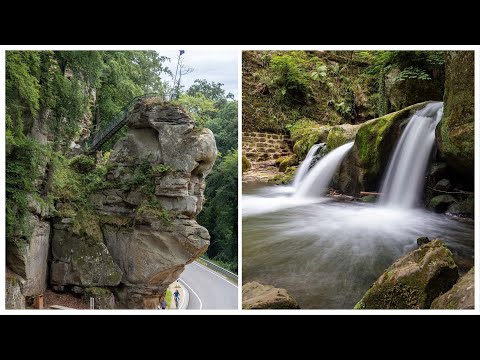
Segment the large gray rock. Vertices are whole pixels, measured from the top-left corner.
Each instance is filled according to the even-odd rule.
[[[50,280],[51,284],[57,286],[72,285],[76,285],[84,287],[103,286],[115,286],[119,284],[123,274],[117,264],[113,261],[107,248],[104,243],[85,235],[81,236],[74,233],[69,224],[66,225],[60,222],[55,222],[52,240],[52,258]]]
[[[86,288],[83,295],[88,302],[90,298],[94,298],[94,309],[115,309],[115,299],[113,293],[109,289],[98,287],[89,287],[91,288]]]
[[[23,296],[33,296],[43,294],[47,286],[47,280],[48,266],[47,261],[49,249],[49,244],[50,226],[49,222],[40,220],[35,214],[27,213],[27,230],[23,237],[7,242],[7,264],[11,269],[25,280],[21,285]]]
[[[300,307],[293,297],[284,289],[278,288],[268,285],[263,285],[257,282],[250,282],[242,285],[242,309],[299,309]]]
[[[16,274],[13,273],[7,269],[6,273],[5,294],[5,309],[25,309],[25,298],[22,294],[21,289],[22,283],[24,280]]]
[[[153,193],[145,193],[136,188],[130,189],[119,188],[102,191],[91,198],[98,213],[103,216],[100,220],[104,241],[112,258],[123,274],[121,286],[112,289],[115,295],[117,308],[146,308],[149,299],[163,294],[169,284],[178,278],[185,266],[207,250],[210,237],[207,230],[199,225],[195,220],[196,215],[202,210],[204,200],[205,178],[211,170],[215,161],[217,152],[214,137],[211,130],[196,128],[193,121],[181,108],[153,101],[148,101],[137,104],[128,121],[128,135],[116,143],[109,159],[110,171],[109,176],[112,181],[118,180],[123,183],[135,175],[133,169],[148,160],[152,168],[162,169],[153,175]]]
[[[447,249],[441,241],[437,239],[427,243],[419,248],[405,255],[393,264],[378,278],[360,301],[356,304],[355,309],[428,309],[434,299],[451,288],[458,278],[458,269],[453,259],[452,253]]]
[[[431,309],[474,309],[475,305],[474,298],[474,285],[475,281],[474,276],[474,268],[471,268],[469,272],[459,279],[455,285],[450,290],[438,297],[432,302]]]

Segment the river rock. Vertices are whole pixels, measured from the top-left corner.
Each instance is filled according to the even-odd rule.
[[[445,54],[445,75],[444,116],[436,129],[437,143],[441,158],[445,160],[450,167],[455,170],[458,174],[471,178],[473,184],[474,168],[474,58],[474,51],[447,51]]]
[[[473,197],[469,197],[468,199],[451,204],[448,208],[446,212],[447,214],[462,217],[472,218],[473,220],[474,214],[474,199]]]
[[[446,163],[433,163],[430,167],[428,174],[429,178],[435,183],[446,176],[448,171]]]
[[[7,269],[6,273],[5,292],[5,309],[25,309],[26,302],[21,290],[23,280],[21,277]]]
[[[417,238],[417,245],[420,247],[425,244],[426,244],[430,241],[428,237],[421,237]]]
[[[375,282],[360,301],[356,304],[355,309],[424,309],[429,308],[433,300],[441,294],[449,290],[455,283],[458,278],[458,269],[453,259],[452,253],[448,250],[440,240],[436,239],[405,255],[389,267]]]
[[[434,189],[442,191],[448,191],[450,190],[452,186],[451,185],[450,180],[446,179],[441,179],[443,180],[438,181],[434,187]]]
[[[242,309],[299,309],[300,307],[293,297],[284,289],[275,287],[268,285],[263,285],[257,282],[250,282],[243,285],[242,290]]]
[[[21,286],[23,296],[33,296],[43,294],[47,286],[47,282],[48,266],[47,261],[49,250],[49,244],[50,226],[49,222],[40,220],[39,217],[31,213],[27,213],[27,228],[26,233],[15,241],[7,241],[7,264],[11,270],[18,274],[25,280]]]
[[[431,305],[431,309],[475,309],[474,300],[474,268],[472,267],[469,272],[460,278],[457,282],[450,290],[438,297],[433,301]]]
[[[456,200],[453,196],[449,195],[438,195],[431,199],[428,206],[430,209],[438,213],[442,213],[446,211],[448,207],[456,202]]]

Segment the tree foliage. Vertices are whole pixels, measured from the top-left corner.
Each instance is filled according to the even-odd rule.
[[[238,242],[238,238],[237,234],[238,226],[237,208],[238,198],[238,150],[234,150],[227,153],[218,165],[215,166],[211,173],[207,178],[207,185],[205,190],[205,194],[207,201],[202,212],[199,215],[199,222],[209,230],[211,237],[211,244],[208,250],[208,256],[226,263],[231,263],[230,267],[232,271],[237,271],[238,253],[237,254]]]
[[[96,115],[100,127],[109,122],[113,116],[134,96],[149,92],[163,93],[166,87],[160,75],[168,71],[162,64],[165,59],[153,51],[6,51],[6,156],[7,170],[6,176],[7,214],[7,236],[11,237],[24,231],[24,216],[27,212],[29,197],[33,197],[40,201],[51,201],[40,196],[46,188],[48,163],[60,158],[72,139],[78,137],[82,122],[86,118]],[[35,123],[45,123],[50,142],[41,144],[30,136]],[[112,143],[103,146],[107,149]],[[88,166],[85,162],[80,166]]]

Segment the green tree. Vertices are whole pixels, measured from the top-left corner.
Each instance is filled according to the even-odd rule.
[[[238,105],[237,101],[227,101],[222,107],[215,115],[215,116],[207,121],[205,125],[207,128],[211,129],[215,136],[217,147],[221,154],[225,154],[230,150],[238,149]]]
[[[212,171],[206,180],[207,184],[205,191],[205,195],[208,200],[198,218],[200,223],[209,230],[211,237],[211,242],[207,253],[210,258],[219,260],[231,264],[230,267],[233,271],[237,271],[238,254],[237,250],[238,246],[238,238],[237,234],[238,228],[237,206],[238,200],[238,149],[228,153]]]

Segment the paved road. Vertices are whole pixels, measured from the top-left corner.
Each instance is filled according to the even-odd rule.
[[[180,277],[189,292],[189,300],[188,309],[238,309],[238,287],[221,275],[196,262],[193,262],[185,267],[184,271]]]

